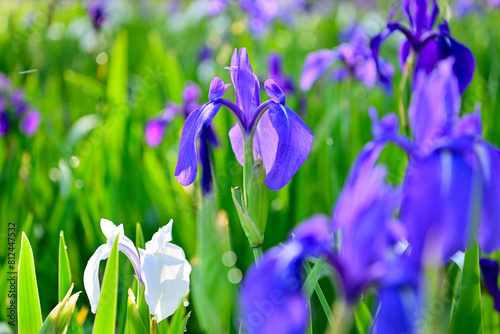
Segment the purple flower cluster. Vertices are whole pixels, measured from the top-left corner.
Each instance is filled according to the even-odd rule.
[[[344,43],[330,50],[326,49],[313,52],[307,55],[302,73],[300,84],[300,88],[304,91],[308,91],[312,87],[316,80],[337,62],[341,62],[343,66],[334,68],[330,73],[331,79],[335,81],[342,81],[349,78],[353,78],[361,82],[369,88],[373,87],[377,82],[384,84],[384,88],[390,90],[386,80],[379,80],[377,72],[377,64],[375,59],[369,46],[369,39],[361,28],[357,28],[352,33],[351,39],[348,43]],[[394,70],[392,65],[381,59],[379,60],[380,74],[380,78],[393,78]]]
[[[295,14],[306,12],[309,8],[308,1],[302,0],[291,0],[287,1],[273,0],[238,0],[236,1],[243,11],[248,14],[251,30],[258,35],[265,31],[273,22],[278,21],[288,24],[294,22],[295,18]],[[220,15],[225,9],[232,1],[228,0],[211,0],[208,10],[208,16]]]
[[[26,100],[26,95],[22,89],[13,90],[11,82],[5,74],[0,73],[0,137],[4,137],[12,129],[17,125],[23,134],[31,138],[38,130],[42,118],[40,112],[32,108]]]
[[[372,333],[417,333],[418,319],[414,316],[421,311],[426,291],[425,270],[431,266],[444,265],[456,254],[463,251],[476,240],[483,253],[491,254],[500,250],[499,230],[500,212],[496,206],[500,201],[500,176],[496,172],[500,167],[500,150],[482,138],[482,123],[479,108],[474,112],[460,116],[462,96],[474,73],[474,59],[469,50],[452,39],[446,26],[437,31],[429,30],[437,19],[438,9],[435,2],[432,14],[427,13],[426,1],[403,1],[413,29],[406,29],[398,23],[389,23],[387,30],[371,41],[376,52],[381,41],[394,30],[403,31],[408,38],[407,45],[418,54],[410,105],[408,109],[411,138],[399,134],[398,116],[390,112],[379,120],[375,108],[371,110],[373,140],[365,145],[354,162],[347,180],[334,208],[331,220],[321,217],[313,217],[298,226],[286,242],[267,251],[256,265],[249,270],[244,280],[240,294],[241,325],[247,333],[302,333],[306,331],[309,317],[308,300],[303,289],[305,276],[304,263],[311,258],[323,259],[336,271],[341,294],[349,307],[354,307],[368,287],[375,288],[378,299]],[[396,145],[409,158],[403,181],[400,185],[391,185],[386,181],[387,169],[376,162],[388,143]],[[500,310],[500,292],[497,281],[500,270],[497,262],[483,258],[480,263],[486,287],[495,300],[495,309]],[[305,87],[310,87],[316,78],[330,66],[331,57],[319,57],[329,61],[306,62]],[[409,55],[403,51],[403,61]]]
[[[453,69],[454,74],[458,80],[460,92],[464,91],[472,79],[475,68],[475,60],[470,50],[465,46],[459,43],[451,37],[450,29],[446,21],[439,25],[438,30],[434,29],[440,11],[436,0],[432,1],[432,9],[429,13],[428,6],[428,0],[403,0],[403,7],[409,23],[409,27],[404,26],[400,21],[392,21],[393,11],[391,11],[386,28],[378,35],[371,40],[371,48],[375,59],[377,63],[377,67],[381,80],[388,85],[392,84],[392,79],[384,74],[382,63],[379,59],[379,50],[383,41],[389,37],[394,31],[400,31],[404,36],[406,40],[400,45],[400,59],[401,65],[403,68],[412,53],[416,58],[415,73],[418,73],[423,68],[427,74],[431,72],[439,61],[452,56],[456,59]]]

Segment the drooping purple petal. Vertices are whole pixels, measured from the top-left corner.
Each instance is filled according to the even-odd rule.
[[[278,136],[278,143],[275,156],[274,161],[270,170],[265,169],[267,173],[266,180],[266,185],[272,190],[278,190],[285,186],[305,161],[311,149],[314,136],[302,119],[286,106],[281,104],[271,103],[268,114],[271,122]],[[261,148],[261,155],[265,155]]]
[[[453,72],[457,78],[460,91],[460,93],[463,93],[472,80],[475,70],[475,60],[473,54],[469,49],[452,38],[445,32],[449,31],[446,23],[440,26],[441,33],[438,38],[437,50],[439,59],[444,59],[451,56],[455,57],[455,62],[453,66]]]
[[[496,311],[500,313],[500,291],[498,285],[498,280],[500,269],[498,262],[495,260],[484,258],[480,258],[479,263],[484,282],[488,291],[493,298],[494,302],[494,307]]]
[[[312,86],[317,79],[337,60],[339,55],[336,51],[330,50],[320,50],[309,54],[306,58],[300,81],[300,88],[304,91],[308,91]]]
[[[212,192],[213,188],[213,179],[211,166],[210,161],[210,147],[208,135],[208,131],[209,127],[207,127],[202,133],[200,137],[200,141],[199,152],[200,163],[202,167],[201,180],[201,184],[202,194],[206,195]]]
[[[42,118],[40,113],[36,110],[30,110],[25,113],[24,114],[20,120],[19,126],[21,131],[28,137],[32,137],[38,130]]]
[[[308,324],[309,313],[306,297],[302,290],[302,278],[301,274],[302,260],[301,247],[299,243],[292,242],[283,246],[278,246],[266,252],[259,261],[258,266],[253,266],[245,276],[239,298],[241,315],[241,329],[247,334],[265,334],[284,333],[297,334],[304,333]]]
[[[221,105],[220,103],[207,103],[191,113],[186,120],[182,131],[179,149],[179,156],[175,172],[175,176],[179,183],[185,186],[189,185],[195,180],[197,172],[198,163],[196,143],[198,136],[200,136],[205,127],[207,127],[220,109]]]

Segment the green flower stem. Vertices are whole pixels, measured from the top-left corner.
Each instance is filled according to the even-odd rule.
[[[252,248],[255,260],[255,262],[257,265],[260,258],[262,255],[262,247],[260,246],[258,247],[256,247]]]

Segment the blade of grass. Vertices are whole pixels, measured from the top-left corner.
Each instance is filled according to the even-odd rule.
[[[18,326],[19,333],[31,334],[32,333],[37,333],[42,325],[42,319],[36,277],[33,254],[30,243],[24,232],[22,232],[21,247],[19,259],[18,272]]]
[[[116,238],[113,245],[110,255],[107,262],[102,285],[101,294],[97,310],[92,334],[93,333],[98,334],[114,334],[116,328],[115,324],[117,311],[118,285],[118,268],[119,264],[118,253],[118,238]]]

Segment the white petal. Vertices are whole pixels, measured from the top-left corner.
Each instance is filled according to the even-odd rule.
[[[91,305],[91,309],[94,314],[97,310],[97,307],[99,302],[100,294],[99,271],[99,267],[100,261],[105,259],[109,257],[111,251],[110,247],[106,244],[99,247],[89,260],[85,269],[84,274],[84,286]]]
[[[171,244],[167,244],[160,252],[150,253],[140,249],[141,255],[141,271],[142,279],[145,285],[145,298],[151,312],[159,322],[173,314],[180,305],[183,298],[189,291],[189,275],[191,271],[191,267],[189,263],[186,259],[183,251],[181,247]]]
[[[116,226],[114,223],[109,220],[102,218],[100,221],[100,226],[103,233],[108,239],[111,234],[116,227]]]
[[[152,253],[156,252],[160,250],[168,243],[172,240],[172,228],[173,220],[170,220],[168,224],[165,226],[161,228],[153,235],[152,240],[147,242],[146,245],[146,251],[150,253]]]
[[[118,250],[124,253],[131,262],[137,275],[140,281],[141,277],[140,258],[134,243],[127,237],[123,234],[120,233],[118,243]],[[112,243],[110,246],[108,243],[108,247],[112,247]]]

